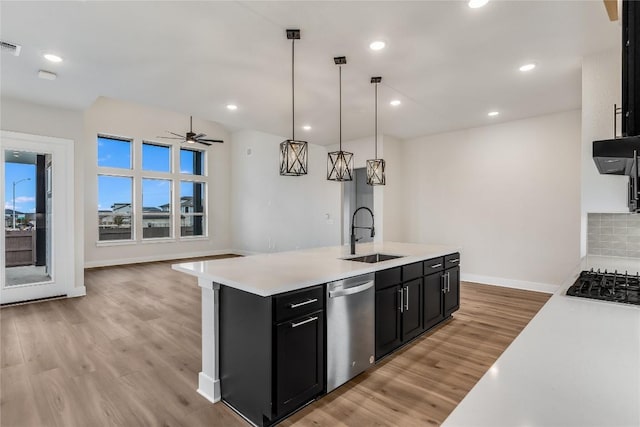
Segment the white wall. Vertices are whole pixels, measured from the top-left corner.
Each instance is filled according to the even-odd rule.
[[[340,184],[326,180],[326,167],[327,151],[325,147],[308,144],[308,175],[293,177],[279,176],[279,144],[286,138],[256,131],[244,130],[232,134],[232,172],[231,176],[232,236],[232,249],[245,253],[281,251],[340,244]]]
[[[613,137],[613,104],[621,105],[621,49],[614,49],[583,58],[582,77],[582,215],[581,254],[586,255],[586,223],[587,213],[603,213],[628,212],[627,201],[627,194],[628,176],[601,175],[597,169],[592,158],[592,144],[593,140],[609,139]]]
[[[84,218],[84,199],[82,178],[84,171],[84,160],[85,144],[83,132],[83,119],[82,112],[34,104],[30,102],[2,97],[0,101],[0,128],[4,130],[69,139],[74,141],[75,197],[73,237],[74,242],[75,262],[74,283],[76,288],[84,288],[84,230],[83,226]]]
[[[385,159],[385,166],[386,186],[374,186],[373,190],[374,198],[374,209],[376,232],[375,241],[402,241],[404,237],[403,205],[403,177],[404,173],[400,158],[403,148],[402,141],[388,135],[379,135],[378,140],[378,157]],[[374,136],[343,142],[343,150],[354,153],[354,168],[366,168],[366,160],[375,158]],[[343,221],[345,225],[345,236],[349,235],[348,225],[351,219],[343,216]],[[331,151],[338,150],[338,145],[328,147]],[[347,238],[344,243],[349,243]]]
[[[84,211],[85,219],[85,240],[84,245],[86,266],[97,266],[166,259],[173,259],[226,252],[231,246],[230,219],[230,180],[231,145],[230,136],[222,126],[216,123],[194,118],[194,129],[205,134],[211,138],[224,140],[225,144],[214,144],[207,148],[207,168],[209,172],[209,183],[207,187],[209,219],[207,223],[209,239],[177,239],[171,242],[153,243],[148,242],[124,245],[104,246],[97,244],[97,229],[98,225],[97,206],[97,134],[103,134],[166,143],[171,140],[158,139],[157,136],[167,135],[166,130],[181,133],[187,130],[189,125],[189,116],[168,111],[117,100],[101,97],[85,113],[85,133],[86,149],[84,155],[85,170],[83,188],[85,199]],[[177,141],[175,147],[180,145]]]
[[[418,138],[403,142],[402,161],[404,171],[404,215],[396,213],[396,218],[405,220],[404,236],[406,241],[448,244],[462,247],[462,267],[463,279],[541,289],[553,289],[553,285],[559,285],[579,262],[580,216],[580,111],[571,111],[495,125]]]

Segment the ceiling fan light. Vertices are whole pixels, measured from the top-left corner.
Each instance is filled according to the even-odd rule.
[[[328,180],[341,182],[344,181],[353,181],[353,153],[342,151],[328,152],[327,175]]]
[[[307,174],[308,157],[308,145],[306,141],[292,140],[284,140],[280,145],[280,175],[285,176],[299,176]]]

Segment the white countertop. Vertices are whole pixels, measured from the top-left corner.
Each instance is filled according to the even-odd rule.
[[[206,280],[235,288],[262,296],[269,296],[302,288],[407,264],[458,252],[460,248],[443,246],[389,242],[360,244],[356,245],[356,255],[349,255],[349,246],[341,246],[327,247],[215,260],[183,263],[171,265],[173,269]],[[402,255],[404,257],[372,264],[343,260],[342,258],[368,254],[381,253],[393,255]]]
[[[575,280],[578,274],[573,274],[500,357],[444,422],[443,427],[502,427],[528,426],[623,427],[640,426],[640,306],[592,300],[564,295],[566,290]],[[640,260],[598,257],[587,257],[582,263],[581,270],[592,268],[640,271]]]

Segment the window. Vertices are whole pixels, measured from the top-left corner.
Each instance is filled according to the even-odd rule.
[[[132,226],[132,177],[125,177],[102,175],[98,175],[98,208],[99,240],[103,241],[110,240],[129,240],[133,239]]]
[[[160,179],[142,179],[142,200],[143,198],[142,215],[143,239],[152,238],[162,238],[171,237],[171,181]]]
[[[142,145],[142,168],[144,171],[171,172],[171,147],[144,142]]]
[[[208,181],[206,174],[206,151],[169,144],[107,136],[97,135],[98,229],[98,241],[99,245],[149,243],[159,240],[188,239],[207,236],[206,192]]]
[[[131,150],[132,144],[130,140],[119,139],[111,137],[103,136],[98,136],[97,158],[98,167],[120,168],[127,169],[132,169],[132,157]]]
[[[200,175],[204,175],[204,153],[200,151],[193,150],[181,148],[180,151],[180,174]]]
[[[205,235],[205,214],[204,210],[205,200],[205,183],[200,182],[182,181],[180,184],[180,204],[181,226],[181,237],[194,236],[201,236]]]

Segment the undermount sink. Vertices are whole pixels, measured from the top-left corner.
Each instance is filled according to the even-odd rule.
[[[344,258],[345,260],[369,263],[374,263],[400,258],[404,256],[375,253],[376,254],[372,254],[354,257],[348,258]]]

